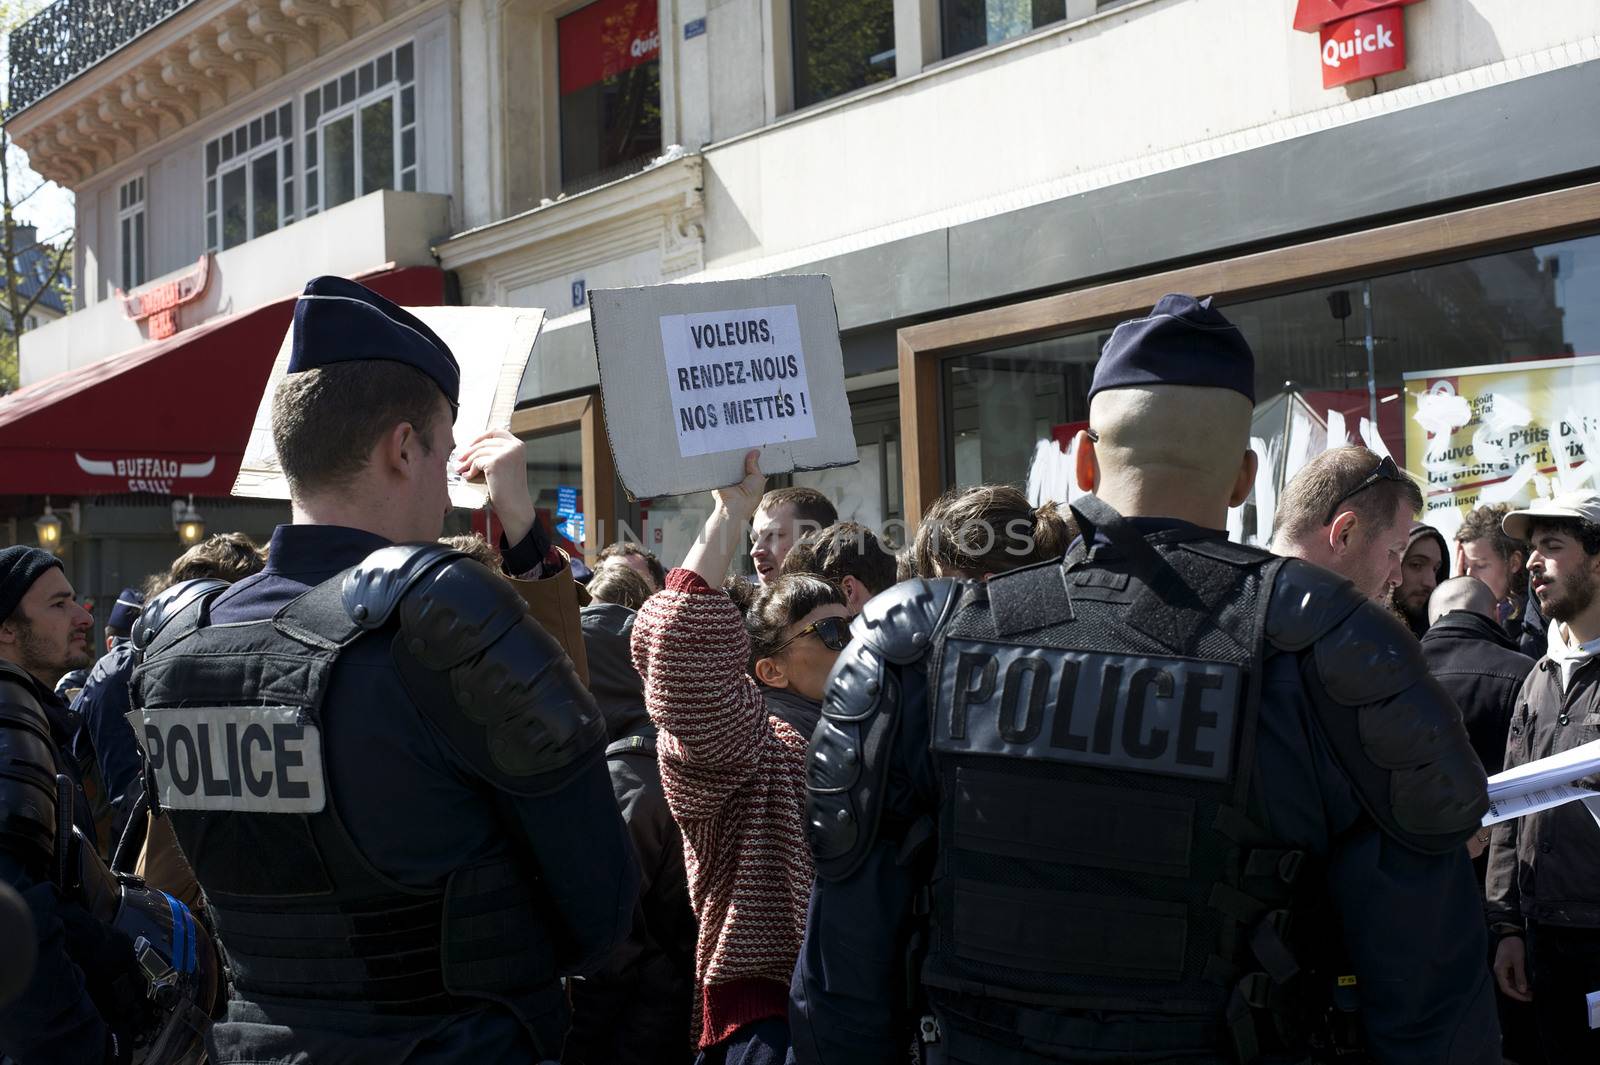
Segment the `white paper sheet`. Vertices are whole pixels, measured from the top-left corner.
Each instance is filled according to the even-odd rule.
[[[1504,821],[1582,799],[1600,826],[1600,793],[1578,786],[1576,782],[1600,773],[1600,741],[1594,741],[1492,776],[1488,780],[1490,810],[1481,823],[1486,827]]]

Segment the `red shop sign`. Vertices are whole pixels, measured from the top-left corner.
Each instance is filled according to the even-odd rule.
[[[1388,7],[1329,24],[1321,28],[1321,50],[1324,89],[1403,70],[1406,65],[1403,9],[1399,7]]]
[[[566,96],[658,58],[660,54],[658,7],[655,0],[598,0],[558,20],[559,93]]]
[[[114,296],[122,302],[125,315],[135,321],[148,321],[148,339],[157,340],[173,336],[178,330],[177,310],[182,305],[199,299],[207,289],[211,255],[203,254],[195,266],[178,278],[161,283],[136,293],[124,293],[120,288],[114,290]]]

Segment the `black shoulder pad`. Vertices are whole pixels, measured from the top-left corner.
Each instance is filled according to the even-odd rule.
[[[1279,649],[1296,652],[1309,646],[1367,601],[1351,582],[1325,569],[1298,559],[1284,560],[1274,580],[1265,626],[1267,639]]]
[[[600,757],[606,741],[604,719],[561,646],[528,615],[522,599],[508,583],[468,557],[458,554],[413,580],[398,604],[399,630],[395,638],[395,657],[447,677],[450,699],[445,703],[424,698],[417,703],[463,757],[498,788],[516,794],[537,796],[560,787],[588,762]]]
[[[454,552],[410,577],[398,601],[401,638],[406,649],[429,669],[449,669],[485,650],[527,613],[526,603],[508,582],[468,556]],[[370,628],[376,614],[370,613],[357,623]],[[352,574],[346,581],[346,603],[350,604]]]
[[[390,545],[375,551],[346,574],[342,588],[342,599],[347,615],[363,629],[373,630],[384,626],[411,586],[432,568],[453,556],[467,557],[460,552],[438,543]]]
[[[1444,853],[1460,845],[1478,826],[1489,805],[1485,772],[1472,746],[1460,712],[1447,693],[1429,676],[1416,641],[1398,621],[1375,603],[1364,602],[1316,641],[1310,656],[1315,665],[1313,680],[1322,690],[1312,693],[1321,727],[1365,807],[1384,831],[1407,846],[1429,853]]]
[[[908,580],[873,598],[852,626],[853,640],[839,656],[829,678],[820,722],[809,744],[807,769],[810,835],[818,877],[829,881],[851,876],[877,839],[892,748],[902,714],[919,712],[919,708],[903,706],[902,670],[918,669],[938,630],[961,600],[962,586],[957,580]]]
[[[213,595],[228,587],[228,582],[212,578],[202,578],[176,584],[146,602],[134,627],[132,638],[136,653],[143,654],[170,621],[200,600]]]
[[[49,864],[55,851],[57,794],[55,755],[47,716],[19,668],[0,663],[0,847],[41,868]]]
[[[810,838],[818,876],[826,881],[847,878],[861,863],[877,837],[889,755],[901,712],[899,677],[877,644],[861,638],[854,639],[840,655],[831,673],[822,708],[822,717],[810,740],[807,762]]]
[[[854,640],[872,643],[887,662],[907,664],[921,657],[930,645],[934,630],[959,598],[961,583],[948,578],[926,579],[919,578],[900,583],[870,599],[851,627]]]

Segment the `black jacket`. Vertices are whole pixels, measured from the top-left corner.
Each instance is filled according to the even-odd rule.
[[[11,844],[0,830],[0,877],[18,892],[30,912],[37,935],[37,962],[23,994],[0,1008],[0,1058],[30,1065],[108,1060],[112,1028],[126,1028],[118,1019],[117,981],[130,978],[134,968],[133,945],[126,935],[99,922],[74,898],[60,891],[36,856]],[[47,769],[65,776],[71,784],[72,823],[92,840],[94,828],[76,764],[64,754],[64,744],[75,723],[59,697],[21,669],[7,662],[0,665],[0,727],[40,729],[47,725],[56,763]],[[0,820],[6,803],[28,801],[28,791],[18,785],[21,775],[8,780],[0,772]],[[0,965],[15,963],[10,944],[2,944]],[[0,744],[0,771],[6,770],[5,744]]]
[[[1460,708],[1473,746],[1488,773],[1496,773],[1503,767],[1508,733],[1519,690],[1536,661],[1520,651],[1502,627],[1484,616],[1465,611],[1453,611],[1441,617],[1420,640],[1428,670]]]
[[[642,682],[631,661],[630,646],[635,612],[613,604],[595,604],[581,609],[581,620],[593,694],[605,718],[611,742],[606,753],[614,794],[637,851],[641,873],[640,896],[629,935],[600,973],[573,986],[574,1019],[562,1061],[570,1065],[685,1065],[691,1058],[691,1017],[697,928],[689,900],[681,834],[666,803],[656,756],[656,732],[644,707]]]

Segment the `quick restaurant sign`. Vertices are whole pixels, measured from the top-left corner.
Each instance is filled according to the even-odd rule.
[[[1319,33],[1323,87],[1327,89],[1403,70],[1407,61],[1405,35],[1404,7],[1419,0],[1299,0],[1294,23],[1295,30]]]

